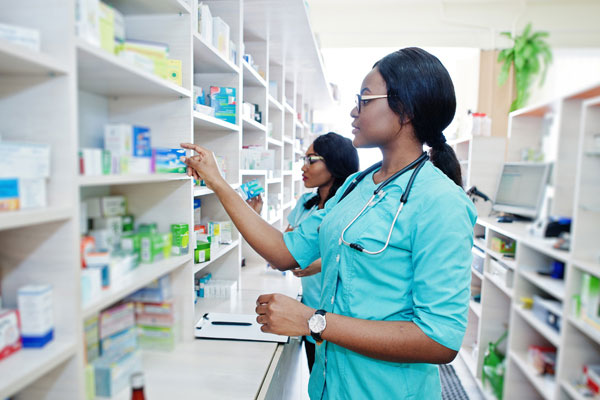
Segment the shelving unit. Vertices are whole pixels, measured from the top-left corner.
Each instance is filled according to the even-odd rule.
[[[575,383],[581,376],[583,364],[600,364],[600,330],[573,316],[573,295],[580,293],[582,273],[600,276],[600,251],[596,242],[600,234],[600,213],[593,210],[600,197],[600,159],[594,155],[586,155],[594,145],[594,135],[600,133],[600,84],[557,99],[510,113],[507,161],[520,161],[520,153],[525,148],[539,149],[545,156],[545,160],[554,162],[554,195],[549,214],[573,217],[570,252],[552,248],[555,239],[546,239],[530,236],[526,223],[502,224],[487,216],[489,209],[478,208],[480,216],[475,227],[474,254],[485,257],[483,279],[473,271],[474,278],[483,280],[480,318],[471,307],[467,333],[477,331],[475,337],[469,337],[460,353],[468,365],[474,363],[469,346],[476,344],[475,353],[479,355],[473,375],[480,386],[484,352],[489,342],[496,341],[507,328],[510,334],[503,350],[509,356],[504,381],[504,398],[570,400],[584,398],[576,389]],[[559,301],[562,305],[551,310],[561,318],[561,329],[557,331],[536,317],[532,311],[522,307],[521,298],[535,295]],[[551,346],[557,349],[556,372],[554,377],[540,376],[526,358],[529,345]],[[491,250],[492,237],[514,240],[516,244],[516,255],[513,260]],[[490,273],[490,262],[495,259],[509,268],[514,275],[512,288],[507,288],[504,281]],[[538,270],[547,271],[553,261],[564,262],[564,279],[560,280],[539,274]],[[474,153],[469,153],[469,167],[479,169],[479,164],[470,158]],[[470,138],[452,144],[456,148],[465,147]],[[473,182],[481,190],[488,194],[477,182]]]
[[[285,145],[292,149],[296,137],[305,136],[306,129],[298,129],[297,110],[301,110],[310,127],[313,109],[333,104],[303,1],[286,2],[249,0],[207,1],[212,13],[227,22],[238,56],[232,61],[202,39],[197,31],[197,0],[106,0],[124,14],[128,38],[167,43],[171,57],[182,61],[182,86],[178,85],[137,68],[98,47],[89,44],[75,35],[75,1],[27,0],[0,6],[1,22],[39,28],[42,44],[40,53],[0,40],[0,116],[3,140],[46,143],[51,146],[51,175],[47,184],[47,208],[0,213],[0,276],[3,307],[16,308],[16,289],[28,283],[48,283],[54,287],[55,339],[41,350],[23,350],[0,362],[0,397],[36,398],[72,400],[85,398],[83,320],[116,303],[158,277],[170,274],[174,303],[181,318],[181,339],[173,355],[183,357],[187,348],[195,348],[194,362],[201,363],[207,346],[194,346],[194,327],[199,310],[209,304],[201,300],[194,306],[193,277],[209,272],[217,279],[240,280],[243,240],[235,230],[232,245],[222,245],[210,261],[195,265],[192,253],[149,264],[142,264],[86,305],[80,304],[80,203],[91,196],[124,195],[128,200],[128,207],[138,223],[158,222],[159,231],[168,231],[170,223],[186,223],[193,227],[193,197],[202,197],[202,216],[219,222],[229,219],[211,189],[194,185],[185,174],[78,176],[78,149],[100,145],[106,123],[129,123],[150,127],[153,147],[177,148],[181,142],[194,142],[225,157],[226,181],[234,188],[259,173],[267,193],[281,193],[277,212],[268,222],[281,229],[286,225],[283,216],[283,193],[289,208],[301,190],[287,181],[282,172]],[[235,87],[239,104],[234,124],[194,111],[192,93],[194,85]],[[247,144],[260,144],[277,152],[275,171],[244,171],[240,165],[241,147]],[[151,377],[163,375],[171,352],[158,355],[143,351],[144,368]],[[259,104],[263,124],[241,117],[241,100]],[[244,46],[266,73],[266,79],[242,59]],[[149,393],[168,393],[172,382],[149,383]],[[269,81],[279,82],[277,94],[269,94]],[[197,386],[181,388],[182,393],[196,393]],[[283,142],[285,125],[291,123],[295,129],[285,132],[287,139]],[[115,397],[129,398],[127,389]],[[293,92],[285,91],[291,81]]]

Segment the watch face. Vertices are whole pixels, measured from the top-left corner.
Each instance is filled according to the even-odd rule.
[[[314,314],[309,320],[309,328],[312,332],[319,333],[323,331],[325,329],[326,325],[326,321],[324,316],[319,314]]]

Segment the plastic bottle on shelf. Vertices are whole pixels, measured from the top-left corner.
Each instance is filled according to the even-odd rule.
[[[144,377],[142,372],[134,372],[130,377],[131,388],[132,388],[131,400],[145,400],[144,387]]]

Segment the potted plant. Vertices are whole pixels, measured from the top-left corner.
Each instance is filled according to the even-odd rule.
[[[508,78],[511,66],[514,66],[517,96],[511,105],[510,111],[513,111],[524,106],[530,94],[529,90],[537,75],[541,72],[540,87],[544,82],[548,67],[552,60],[552,53],[550,47],[544,39],[550,35],[546,32],[532,32],[532,26],[530,22],[525,28],[522,34],[513,36],[511,32],[503,32],[500,34],[513,40],[513,46],[501,51],[498,56],[498,62],[502,63],[501,71],[498,77],[498,83],[500,86],[504,85]]]

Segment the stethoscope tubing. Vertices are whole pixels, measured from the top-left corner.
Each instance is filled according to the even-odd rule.
[[[376,188],[371,197],[361,210],[346,226],[342,231],[340,235],[340,244],[344,244],[358,251],[371,255],[376,255],[381,253],[387,249],[392,235],[395,224],[407,200],[417,175],[428,159],[427,153],[424,152],[420,157],[399,171],[394,174],[383,182]],[[352,225],[365,211],[373,202],[376,196],[379,196],[381,200],[385,195],[384,188],[395,179],[411,169],[415,168],[408,181],[406,189],[401,197],[399,206],[390,227],[385,244],[379,251],[369,251],[359,244],[347,242],[344,238],[344,234]],[[358,176],[350,185],[341,198],[343,198],[352,191],[365,176],[382,164],[378,163],[369,168]]]

